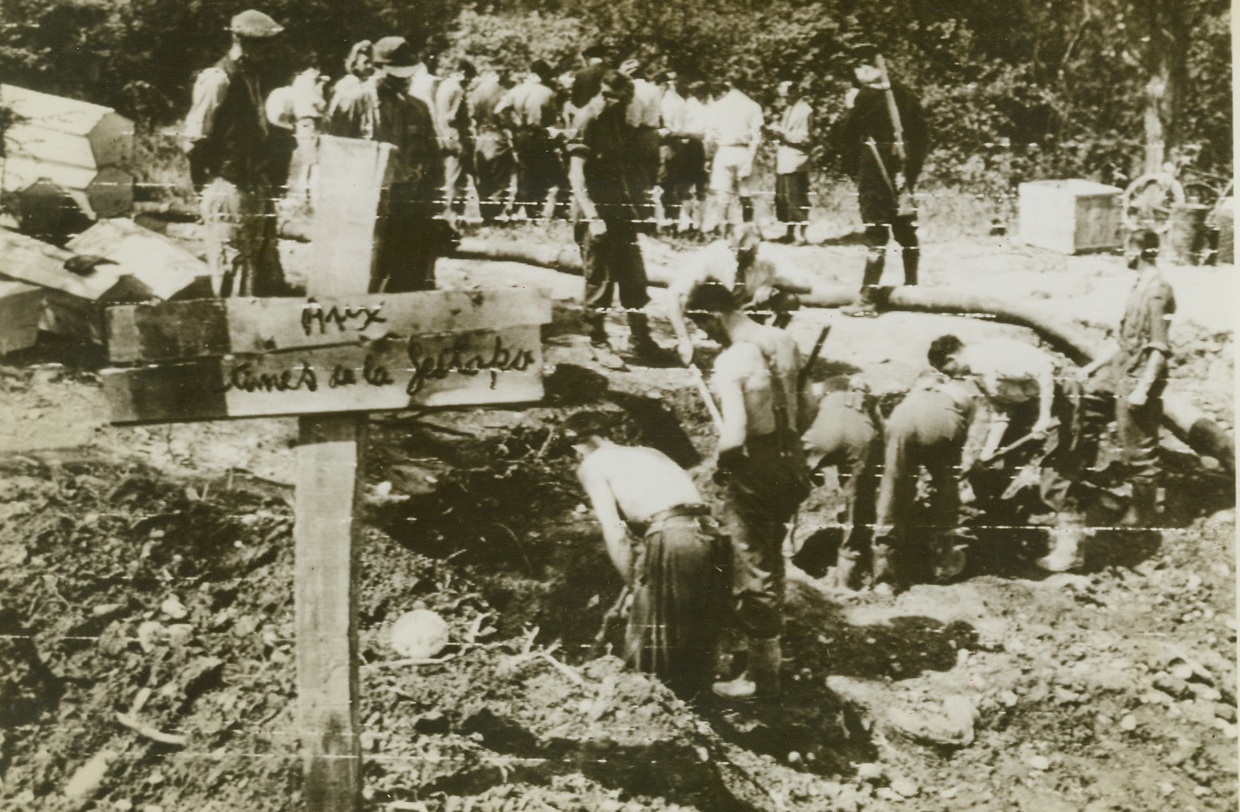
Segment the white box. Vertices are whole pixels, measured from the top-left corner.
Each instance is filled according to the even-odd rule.
[[[1019,188],[1019,234],[1024,243],[1068,254],[1115,249],[1121,247],[1121,189],[1080,179],[1066,179],[1022,183]]]

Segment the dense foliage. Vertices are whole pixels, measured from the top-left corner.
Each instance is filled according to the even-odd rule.
[[[779,79],[800,81],[817,107],[820,132],[838,112],[850,78],[843,56],[850,41],[873,40],[888,54],[893,75],[919,89],[932,115],[936,138],[928,173],[943,181],[984,187],[1034,176],[1075,175],[1120,183],[1140,167],[1149,78],[1158,72],[1157,57],[1170,55],[1177,92],[1163,105],[1169,143],[1202,143],[1202,163],[1229,173],[1232,138],[1229,9],[1225,0],[1010,0],[887,0],[880,4],[849,0],[678,0],[499,0],[464,5],[441,0],[268,0],[259,5],[285,24],[283,74],[309,61],[334,74],[352,41],[399,32],[450,60],[467,54],[483,65],[523,70],[533,58],[547,59],[561,70],[574,68],[580,44],[598,40],[620,55],[639,55],[652,69],[671,68],[688,77],[731,77],[745,83],[756,98],[768,104]],[[226,21],[240,5],[207,0],[0,0],[0,74],[4,81],[108,104],[145,122],[170,123],[185,111],[193,73],[218,58],[227,46]]]

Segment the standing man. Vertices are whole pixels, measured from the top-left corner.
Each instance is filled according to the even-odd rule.
[[[1073,558],[1078,534],[1070,531],[1083,525],[1083,495],[1080,483],[1085,464],[1079,443],[1080,387],[1074,380],[1058,380],[1056,363],[1049,354],[1026,343],[1007,339],[995,339],[967,347],[955,336],[945,334],[931,343],[928,357],[932,366],[955,379],[972,379],[981,391],[990,416],[985,440],[979,460],[984,464],[1003,444],[1029,437],[1038,444],[1037,463],[1040,470],[1039,494],[1043,503],[1056,513],[1056,545],[1071,544]]]
[[[560,119],[556,92],[552,86],[554,74],[549,64],[542,60],[535,60],[525,81],[508,92],[496,107],[496,113],[509,122],[515,154],[517,171],[517,205],[524,208],[529,219],[542,219],[550,191],[557,190],[557,200],[565,193],[567,185],[559,151],[551,132]]]
[[[484,223],[492,223],[504,212],[511,184],[514,164],[510,140],[505,126],[496,109],[506,92],[498,73],[492,70],[484,73],[475,87],[469,92],[468,103],[476,140],[474,163],[480,212]]]
[[[778,95],[784,106],[783,116],[770,130],[777,143],[775,206],[777,219],[784,224],[786,230],[782,242],[805,244],[808,215],[810,206],[809,193],[808,152],[812,112],[812,108],[799,92],[794,94],[792,81],[783,81],[778,86]]]
[[[1084,377],[1095,375],[1087,384],[1083,422],[1088,426],[1086,457],[1091,466],[1096,464],[1098,440],[1110,416],[1114,415],[1122,448],[1122,459],[1131,472],[1132,497],[1128,511],[1118,524],[1124,527],[1148,528],[1157,521],[1157,487],[1161,469],[1158,451],[1163,396],[1171,352],[1168,333],[1169,323],[1176,309],[1174,292],[1161,273],[1157,263],[1160,242],[1157,232],[1145,231],[1137,235],[1136,281],[1129,295],[1116,338],[1118,343],[1114,350],[1083,368]]]
[[[192,105],[185,122],[186,150],[195,187],[201,191],[207,255],[213,290],[217,296],[283,296],[287,288],[278,252],[275,209],[276,188],[284,183],[288,169],[287,163],[280,167],[270,134],[259,77],[272,38],[284,29],[261,11],[247,10],[231,18],[229,29],[233,40],[229,51],[216,65],[201,72],[194,83]]]
[[[813,419],[814,406],[800,374],[802,360],[796,342],[784,331],[752,321],[735,303],[732,292],[719,283],[709,282],[696,287],[688,299],[688,310],[699,327],[726,348],[715,360],[712,379],[722,414],[716,472],[725,489],[725,519],[733,546],[733,589],[737,623],[750,642],[746,671],[732,680],[714,684],[713,691],[724,699],[741,700],[777,697],[780,687],[782,615],[785,569],[782,548],[788,524],[810,489],[800,434]]]
[[[373,59],[376,71],[351,97],[344,99],[330,125],[333,135],[385,142],[395,146],[390,170],[391,184],[386,193],[377,235],[379,243],[371,292],[404,292],[434,289],[436,256],[443,250],[441,233],[434,218],[440,209],[437,201],[442,181],[442,160],[432,112],[425,102],[408,94],[409,79],[417,64],[412,47],[402,37],[384,37],[374,44]]]
[[[929,372],[920,377],[885,422],[885,450],[882,476],[879,488],[872,552],[872,577],[876,590],[902,590],[915,583],[958,574],[965,565],[959,552],[951,556],[935,555],[945,535],[958,525],[960,501],[960,472],[966,447],[973,450],[976,403],[967,387],[937,372]],[[923,467],[929,474],[932,488],[928,527],[915,524],[914,517],[918,478]]]
[[[886,247],[891,235],[901,247],[905,285],[918,284],[919,252],[916,210],[912,195],[926,156],[928,141],[927,124],[920,102],[909,89],[888,79],[883,59],[874,45],[864,44],[852,48],[853,69],[856,86],[849,108],[835,128],[831,140],[834,151],[840,155],[843,167],[856,181],[867,246],[867,258],[859,299],[848,311],[854,315],[873,315],[885,261]]]
[[[599,98],[583,111],[573,138],[568,144],[570,182],[579,215],[573,231],[581,252],[585,281],[584,303],[590,323],[590,342],[601,349],[609,346],[604,320],[618,288],[619,304],[627,310],[631,349],[637,357],[662,362],[664,353],[651,337],[648,316],[642,309],[648,304],[647,278],[636,229],[642,201],[630,161],[635,136],[625,117],[633,93],[632,82],[618,71],[608,70],[603,77]]]
[[[438,120],[444,154],[444,215],[450,222],[464,213],[469,179],[473,172],[473,136],[466,97],[467,88],[478,73],[472,62],[463,59],[459,63],[457,69],[441,82],[437,89],[435,110]]]
[[[836,467],[845,504],[841,516],[845,530],[836,561],[835,582],[839,588],[856,590],[861,588],[872,565],[873,526],[876,520],[876,501],[883,455],[882,423],[869,387],[855,378],[839,377],[828,380],[827,392],[819,402],[817,417],[802,438],[810,471],[816,474],[828,467]],[[811,537],[793,560],[807,572],[820,567],[809,564],[815,556]]]
[[[578,475],[600,524],[609,557],[633,594],[626,631],[625,660],[633,667],[656,676],[686,699],[709,688],[719,625],[728,605],[729,547],[690,476],[662,452],[652,448],[621,446],[607,438],[604,420],[596,413],[576,412],[561,424],[581,458]]]
[[[761,106],[742,91],[739,77],[734,76],[726,86],[726,91],[712,103],[706,138],[715,145],[710,177],[710,195],[707,201],[702,231],[709,236],[731,221],[732,202],[738,201],[742,222],[753,221],[752,176],[756,155],[762,140],[763,112]]]

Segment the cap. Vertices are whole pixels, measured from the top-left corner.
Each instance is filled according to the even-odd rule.
[[[383,67],[391,74],[401,78],[408,78],[413,74],[417,64],[417,59],[412,47],[403,37],[395,36],[380,38],[373,46],[372,62],[377,66]]]
[[[587,58],[606,58],[607,54],[606,46],[596,43],[589,45],[582,49],[582,55]]]
[[[280,33],[285,29],[265,13],[252,9],[241,12],[233,17],[230,22],[229,31],[239,36],[253,38],[270,38]]]
[[[856,63],[862,63],[870,61],[879,54],[879,49],[875,44],[868,42],[860,42],[852,45],[849,50],[849,56],[852,61]]]

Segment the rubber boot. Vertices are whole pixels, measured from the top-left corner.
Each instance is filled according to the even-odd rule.
[[[605,326],[605,313],[597,310],[588,310],[586,317],[586,321],[589,326],[589,339],[591,344],[600,347],[609,347],[609,343]]]
[[[721,698],[731,701],[749,701],[776,698],[780,693],[780,670],[782,663],[781,640],[777,637],[763,640],[750,640],[747,670],[733,680],[713,683],[712,692]]]
[[[904,282],[905,286],[918,286],[919,263],[920,253],[919,248],[904,248],[902,252],[902,257],[904,273]]]
[[[1084,562],[1080,550],[1080,544],[1085,531],[1083,524],[1077,517],[1060,517],[1052,532],[1052,546],[1046,555],[1033,561],[1034,565],[1045,571],[1058,573],[1080,568]]]
[[[848,315],[865,316],[875,315],[876,309],[877,288],[882,276],[885,262],[885,252],[867,256],[861,289],[855,304],[842,308],[842,312]]]
[[[1157,488],[1153,483],[1145,482],[1133,482],[1132,487],[1132,497],[1127,511],[1117,524],[1120,528],[1141,529],[1154,527],[1157,522]]]
[[[662,361],[666,354],[662,347],[655,342],[651,336],[648,316],[643,312],[629,312],[628,319],[630,330],[630,348],[634,356],[652,361]]]

